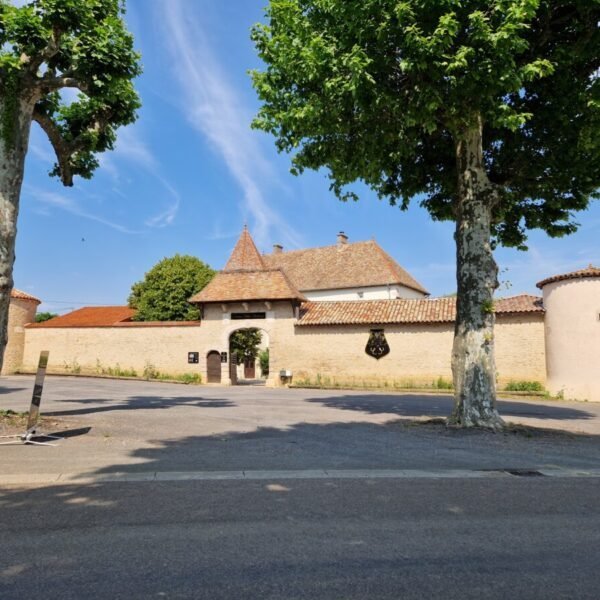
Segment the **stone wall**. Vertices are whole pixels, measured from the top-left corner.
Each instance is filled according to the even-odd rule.
[[[134,370],[141,376],[146,368],[155,368],[163,374],[174,375],[200,373],[200,364],[187,364],[187,352],[200,352],[202,326],[198,325],[164,326],[144,326],[144,323],[131,326],[72,328],[34,328],[26,329],[26,340],[23,367],[23,371],[32,371],[36,368],[40,351],[46,350],[50,352],[48,369],[50,373],[69,373],[93,374],[118,367],[124,370]]]
[[[308,380],[314,382],[318,379],[345,384],[383,384],[405,386],[431,385],[440,378],[448,382],[452,379],[450,360],[454,328],[453,324],[389,325],[383,327],[391,351],[388,355],[378,360],[366,355],[365,350],[371,326],[327,326],[295,327],[295,334],[291,333],[285,343],[280,342],[279,360],[281,367],[293,371],[295,381]],[[498,317],[496,327],[496,353],[498,377],[501,387],[511,380],[524,380],[545,382],[544,328],[543,315],[534,314]]]
[[[292,370],[294,381],[325,379],[343,384],[431,385],[440,378],[451,382],[450,358],[454,324],[390,325],[383,327],[391,350],[389,355],[377,361],[364,353],[371,326],[337,326],[299,327],[295,325],[294,310],[290,302],[256,303],[245,305],[206,305],[202,325],[153,327],[143,325],[96,328],[27,328],[24,368],[31,371],[35,368],[40,350],[50,350],[49,372],[78,371],[82,373],[94,373],[103,368],[119,366],[123,369],[134,369],[140,376],[148,364],[167,374],[200,373],[206,382],[206,357],[210,351],[228,352],[228,362],[221,364],[221,384],[230,383],[229,336],[237,329],[256,327],[262,331],[270,349],[270,385],[280,385],[279,370]],[[501,386],[512,379],[545,382],[544,321],[540,313],[498,317],[496,328],[497,367]],[[232,313],[265,312],[266,319],[232,319]],[[199,365],[188,365],[186,354],[191,351],[199,352]]]
[[[4,359],[2,370],[2,375],[10,374],[16,372],[21,366],[23,357],[25,341],[25,325],[34,321],[37,307],[37,302],[25,299],[17,298],[12,297],[10,301],[9,309],[8,330],[8,343],[5,350]]]

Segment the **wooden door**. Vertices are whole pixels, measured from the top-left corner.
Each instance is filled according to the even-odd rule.
[[[255,361],[254,359],[250,359],[245,361],[244,370],[244,375],[245,379],[253,379],[256,377],[255,368]]]
[[[221,360],[220,353],[216,351],[211,351],[207,356],[207,383],[221,383]]]

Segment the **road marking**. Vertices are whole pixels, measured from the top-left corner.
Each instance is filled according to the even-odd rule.
[[[129,472],[87,473],[4,474],[0,475],[0,485],[9,486],[21,485],[30,486],[59,485],[81,485],[97,483],[128,482],[152,482],[261,480],[318,479],[474,479],[507,478],[518,479],[512,472],[526,471],[524,469],[470,470],[465,469],[431,470],[417,470],[411,469],[395,470],[391,469],[385,470],[356,469],[352,470],[326,469],[314,469],[312,470],[262,470],[228,471],[171,471],[161,472],[147,471]],[[546,477],[559,478],[600,478],[600,469],[547,468],[531,469]]]

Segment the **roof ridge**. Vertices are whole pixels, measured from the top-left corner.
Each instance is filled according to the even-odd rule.
[[[375,240],[357,240],[359,241],[347,242],[342,244],[338,243],[330,244],[323,246],[317,246],[313,247],[296,249],[292,250],[282,250],[279,252],[262,253],[264,254],[262,256],[270,257],[275,255],[288,254],[298,253],[331,248],[341,248],[363,244],[369,244],[375,242]]]
[[[370,241],[379,252],[387,263],[391,270],[393,274],[399,279],[401,279],[395,271],[399,268],[405,276],[410,280],[414,281],[417,287],[405,284],[401,284],[410,288],[429,294],[429,293],[417,280],[404,269],[386,252],[381,247],[375,240]]]

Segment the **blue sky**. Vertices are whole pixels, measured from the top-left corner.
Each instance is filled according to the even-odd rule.
[[[249,124],[259,105],[246,71],[260,65],[248,35],[252,24],[262,19],[265,0],[129,0],[127,19],[143,58],[144,73],[136,83],[144,105],[137,124],[120,131],[116,150],[102,158],[102,166],[92,181],[80,180],[69,190],[47,175],[53,163],[52,150],[36,124],[33,128],[21,201],[14,285],[43,299],[42,309],[62,313],[84,305],[125,304],[131,285],[160,259],[178,253],[194,254],[215,268],[222,268],[245,222],[262,251],[270,251],[272,243],[282,243],[287,249],[333,244],[337,231],[344,230],[353,242],[374,238],[435,296],[455,290],[453,224],[433,222],[415,200],[407,213],[390,206],[359,186],[360,202],[343,205],[330,194],[325,173],[307,173],[299,178],[289,175],[289,157],[278,155],[268,135],[250,130]],[[572,237],[552,240],[540,232],[531,232],[529,253],[500,248],[496,254],[504,284],[498,295],[537,291],[534,283],[543,277],[600,263],[600,202],[595,202],[588,211],[577,216],[582,228]]]

